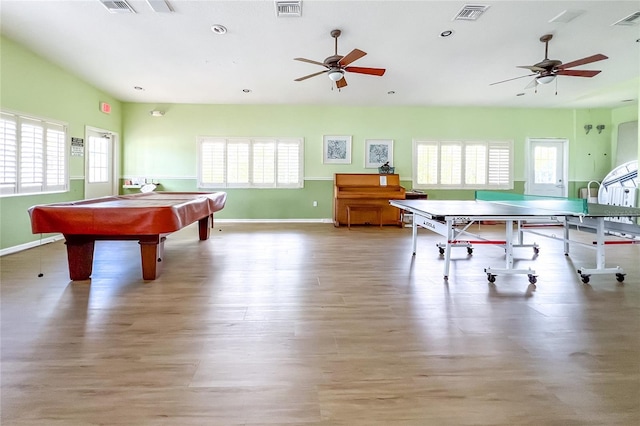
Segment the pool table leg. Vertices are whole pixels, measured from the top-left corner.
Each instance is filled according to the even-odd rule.
[[[141,238],[139,241],[141,252],[141,257],[143,280],[155,280],[160,273],[165,241],[166,237],[157,235]]]
[[[209,217],[210,218],[211,216],[211,227],[213,227],[213,215],[211,215],[203,218],[199,220],[199,239],[203,241],[208,239],[210,235]]]
[[[89,237],[81,236],[65,235],[70,279],[74,281],[79,280],[88,280],[90,277],[92,272],[93,258],[95,239]]]

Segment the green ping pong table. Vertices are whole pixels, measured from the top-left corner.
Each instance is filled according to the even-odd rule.
[[[444,279],[448,279],[450,270],[451,248],[464,246],[471,255],[475,244],[492,244],[504,247],[506,255],[505,264],[503,268],[488,267],[484,270],[490,282],[495,282],[497,275],[526,274],[531,284],[537,283],[537,274],[533,268],[521,269],[514,268],[514,259],[513,248],[532,247],[535,253],[539,252],[538,244],[524,244],[524,232],[536,233],[547,238],[561,239],[564,243],[565,254],[568,255],[570,244],[580,244],[594,248],[597,252],[595,268],[579,268],[577,271],[586,284],[592,274],[615,274],[617,281],[622,282],[625,276],[624,270],[618,266],[610,268],[605,265],[605,237],[613,226],[606,218],[621,217],[632,218],[634,223],[622,230],[629,236],[640,236],[639,208],[587,203],[587,199],[577,199],[533,196],[489,191],[476,191],[476,200],[389,200],[391,205],[413,214],[412,233],[413,256],[416,254],[417,240],[417,230],[420,226],[445,237],[447,242],[438,244],[440,254],[444,255]],[[497,221],[505,223],[505,240],[490,240],[468,231],[470,225],[479,221]],[[558,238],[537,232],[533,229],[523,226],[527,222],[537,222],[542,221],[563,226],[563,238]],[[596,240],[590,245],[569,239],[571,226],[595,230]],[[630,244],[640,244],[640,240],[633,238],[624,241]],[[615,224],[616,231],[620,231],[619,224]],[[517,225],[515,234],[514,238],[514,225]]]

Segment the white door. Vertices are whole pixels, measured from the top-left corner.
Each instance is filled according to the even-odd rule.
[[[94,128],[87,127],[86,131],[85,158],[85,199],[113,195],[117,195],[117,169],[118,171],[117,156],[118,148],[117,135],[108,131]]]
[[[532,195],[562,197],[568,197],[568,168],[567,164],[568,158],[568,141],[565,139],[528,139],[527,179],[525,185],[525,194]]]

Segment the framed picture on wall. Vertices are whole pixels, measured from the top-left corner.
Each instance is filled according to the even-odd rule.
[[[370,139],[365,141],[365,168],[377,168],[388,162],[390,166],[393,166],[393,140]]]
[[[351,136],[329,136],[325,135],[323,138],[323,163],[328,164],[351,164],[351,155],[352,141]]]

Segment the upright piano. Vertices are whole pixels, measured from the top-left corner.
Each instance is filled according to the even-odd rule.
[[[351,210],[350,225],[376,224],[402,226],[401,219],[401,211],[389,204],[389,199],[405,199],[405,188],[400,185],[400,179],[398,174],[346,174],[335,174],[334,183],[334,196],[333,205],[334,209],[333,220],[336,227],[348,224],[348,207],[355,207]]]

